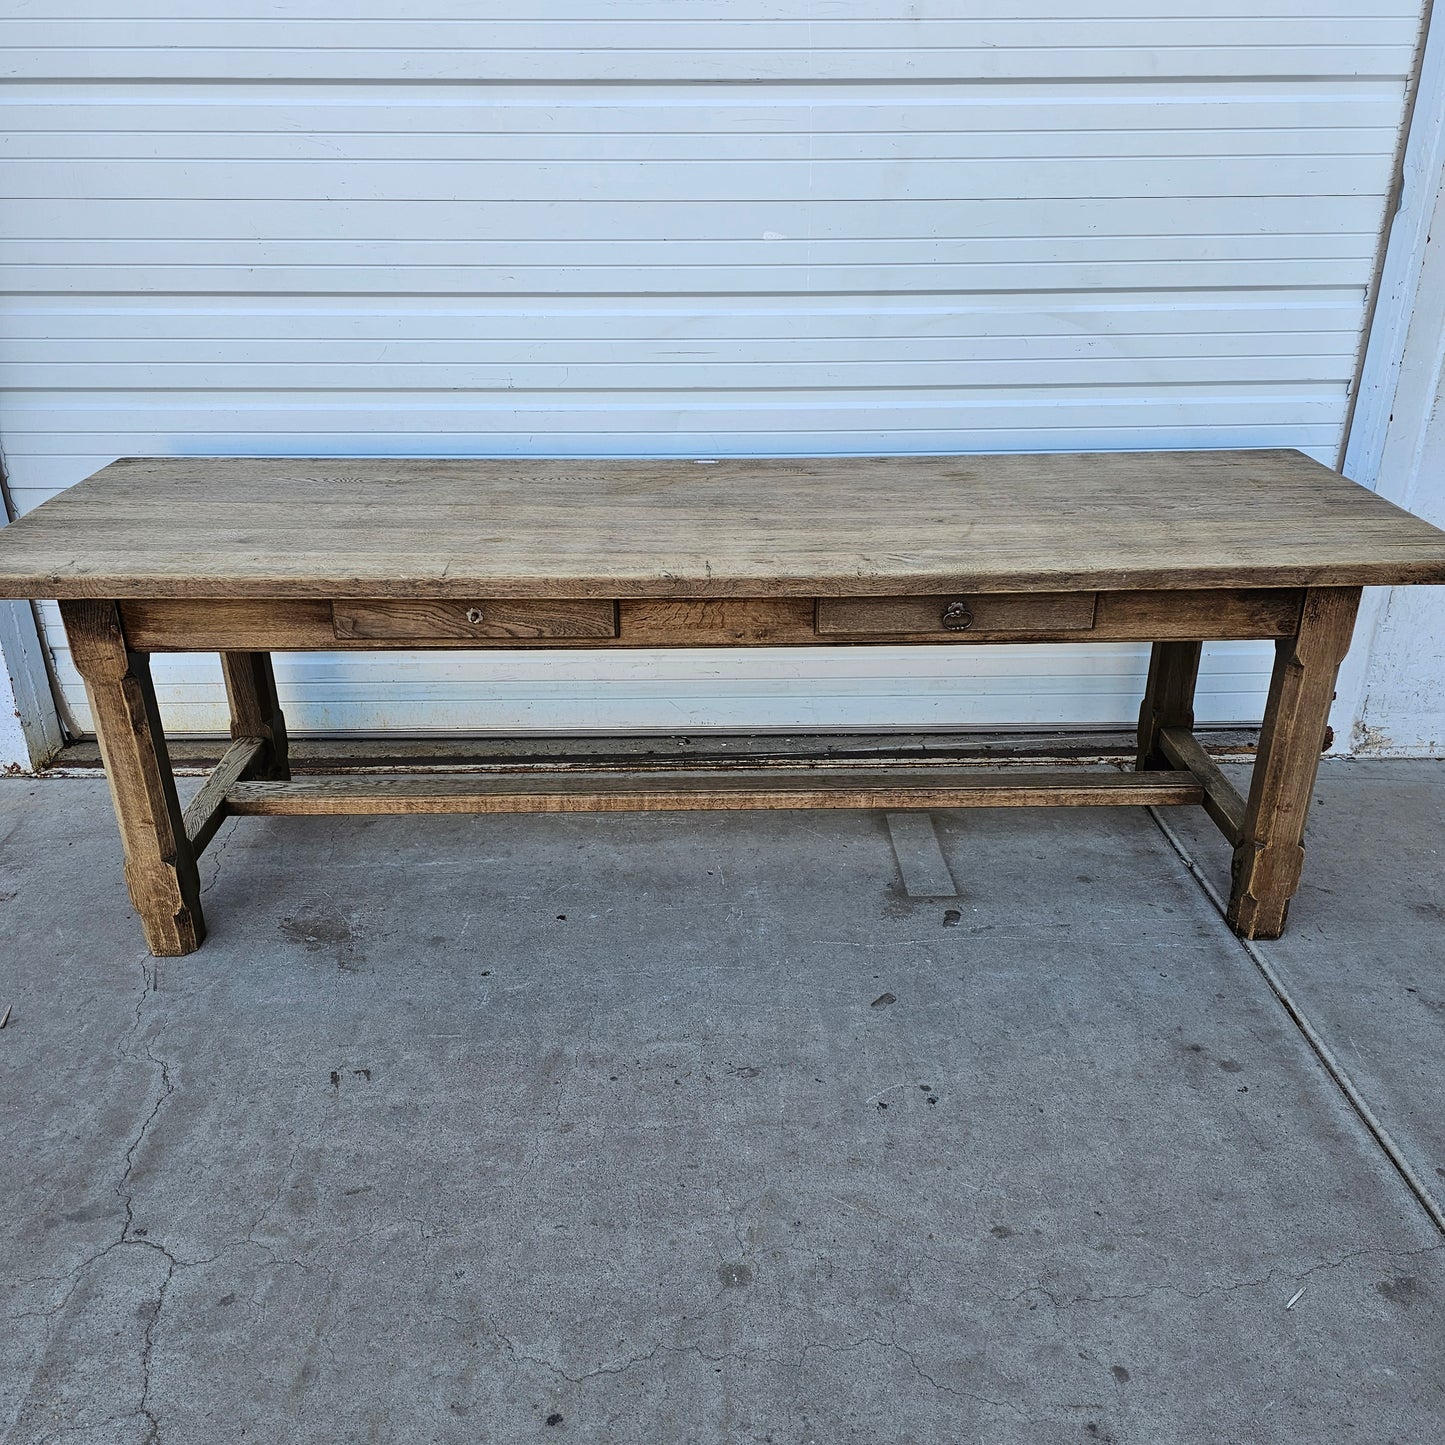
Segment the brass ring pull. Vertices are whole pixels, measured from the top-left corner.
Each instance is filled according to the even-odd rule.
[[[465,615],[466,621],[473,626],[481,624],[485,619],[483,608],[474,606],[467,609]]]
[[[945,630],[956,631],[968,630],[974,622],[974,614],[963,601],[955,600],[948,603],[944,608],[941,615],[941,625]]]

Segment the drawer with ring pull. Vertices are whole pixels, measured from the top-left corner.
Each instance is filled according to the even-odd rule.
[[[456,641],[469,639],[516,640],[539,639],[605,639],[617,636],[616,604],[610,600],[459,600],[446,599],[388,600],[333,601],[332,605],[333,630],[338,639],[414,640],[421,644],[429,640]]]
[[[942,641],[1016,633],[1023,634],[1087,631],[1094,626],[1096,593],[991,593],[890,597],[821,598],[816,602],[815,630],[818,635],[869,637],[888,635],[913,638],[930,635]]]

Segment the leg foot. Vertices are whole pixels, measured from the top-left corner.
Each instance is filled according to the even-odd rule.
[[[1297,636],[1277,642],[1276,659],[1240,841],[1234,851],[1228,921],[1241,938],[1275,939],[1283,932],[1290,900],[1298,888],[1304,859],[1302,840],[1339,666],[1349,646],[1360,593],[1359,588],[1318,588],[1307,591]]]

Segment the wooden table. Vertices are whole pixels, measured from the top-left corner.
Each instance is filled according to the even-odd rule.
[[[0,531],[0,597],[59,599],[75,665],[84,677],[123,841],[127,882],[154,955],[185,955],[204,939],[196,858],[230,815],[834,807],[936,808],[1049,804],[1202,804],[1234,847],[1229,922],[1242,937],[1278,937],[1301,874],[1303,831],[1333,691],[1364,584],[1445,583],[1445,534],[1295,452],[1255,451],[720,461],[121,459]],[[832,646],[1114,641],[1153,642],[1135,772],[979,770],[967,765],[815,766],[291,780],[270,655],[273,650]],[[1192,701],[1203,640],[1273,638],[1278,649],[1249,797],[1241,797],[1194,739]],[[187,808],[179,806],[150,675],[151,652],[219,651],[230,704],[233,744]]]

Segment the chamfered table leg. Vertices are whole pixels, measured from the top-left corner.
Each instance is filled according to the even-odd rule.
[[[1194,725],[1194,699],[1203,643],[1196,641],[1167,641],[1153,644],[1146,689],[1139,717],[1136,771],[1172,768],[1173,764],[1161,750],[1159,736],[1166,727],[1192,729]]]
[[[1360,595],[1360,588],[1314,588],[1306,592],[1297,636],[1276,642],[1276,657],[1240,842],[1234,852],[1228,922],[1242,938],[1279,938],[1285,924],[1289,903],[1299,884],[1304,855],[1302,837],[1325,736],[1338,670],[1349,646]]]
[[[265,739],[268,746],[243,776],[248,779],[285,781],[290,779],[287,736],[283,714],[279,704],[270,654],[265,652],[222,652],[220,656],[229,705],[232,738],[259,737]]]
[[[77,600],[60,603],[72,658],[85,683],[124,848],[126,881],[152,954],[162,957],[185,955],[198,948],[205,936],[195,853],[186,834],[152,684],[148,657],[128,650],[114,602]]]

